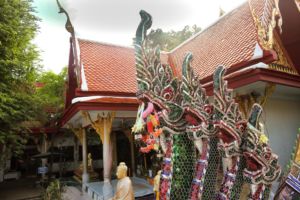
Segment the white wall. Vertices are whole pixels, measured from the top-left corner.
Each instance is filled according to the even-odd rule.
[[[296,136],[298,132],[298,128],[300,128],[300,100],[290,100],[274,99],[270,98],[272,99],[268,99],[266,106],[265,104],[264,112],[262,116],[263,122],[265,119],[266,129],[266,133],[268,136],[270,145],[274,153],[276,153],[279,157],[279,162],[283,170],[285,170],[285,167],[289,160],[290,160],[291,156],[292,149],[295,143]]]

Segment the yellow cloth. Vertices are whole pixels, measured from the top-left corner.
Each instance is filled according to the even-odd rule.
[[[160,181],[161,171],[158,171],[157,175],[154,177],[154,185],[153,190],[155,194],[155,198],[156,196],[155,200],[159,200],[160,196],[159,188],[160,186]]]
[[[119,180],[118,181],[115,195],[113,199],[114,200],[134,200],[134,195],[131,181],[129,177],[125,177]]]

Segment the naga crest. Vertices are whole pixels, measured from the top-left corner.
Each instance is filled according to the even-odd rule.
[[[267,143],[267,138],[264,133],[264,128],[262,124],[258,123],[262,110],[261,106],[257,104],[254,104],[247,128],[247,133],[245,137],[244,150],[243,154],[246,159],[247,166],[244,171],[244,176],[246,181],[252,184],[257,184],[271,185],[274,180],[278,177],[281,171],[280,167],[278,164],[278,156],[272,153],[271,149]]]
[[[152,150],[153,148],[154,141],[150,142],[151,138],[155,138],[157,143],[158,135],[159,137],[162,131],[160,125],[161,121],[167,125],[165,126],[170,126],[176,131],[183,131],[184,126],[182,126],[184,122],[180,120],[182,117],[184,111],[180,106],[182,99],[179,90],[179,82],[178,78],[174,76],[173,71],[168,64],[162,64],[160,58],[160,50],[157,46],[154,50],[145,48],[147,40],[146,37],[147,30],[152,26],[152,17],[146,11],[140,11],[141,21],[136,32],[136,36],[134,44],[135,48],[136,68],[136,72],[138,87],[137,97],[140,101],[140,106],[138,110],[138,120],[133,128],[133,132],[136,133],[136,138],[144,141],[148,147],[147,151]],[[150,133],[150,134],[142,136],[145,132]],[[179,124],[177,126],[173,124]],[[146,131],[144,127],[146,127]]]
[[[241,138],[245,131],[247,124],[246,120],[243,119],[238,106],[233,97],[233,93],[232,89],[228,89],[227,85],[227,81],[223,78],[226,71],[223,66],[219,66],[215,71],[213,79],[214,81],[214,111],[213,122],[215,127],[218,128],[218,134],[219,142],[218,147],[223,157],[229,157],[240,153],[240,146],[242,142],[242,138]]]
[[[185,112],[185,118],[188,124],[186,130],[190,135],[191,138],[198,139],[203,138],[207,138],[211,136],[215,133],[213,126],[210,126],[213,112],[213,106],[209,102],[206,93],[205,89],[201,86],[199,77],[194,75],[192,67],[191,68],[192,55],[191,53],[187,53],[184,59],[182,67],[182,75],[181,92],[183,100],[182,102],[182,106]]]

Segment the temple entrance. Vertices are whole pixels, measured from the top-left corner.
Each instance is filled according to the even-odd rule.
[[[132,176],[132,159],[135,159],[131,157],[131,148],[129,139],[126,136],[123,132],[124,131],[117,131],[115,132],[116,136],[117,156],[117,163],[124,162],[125,162],[128,168],[128,175]]]

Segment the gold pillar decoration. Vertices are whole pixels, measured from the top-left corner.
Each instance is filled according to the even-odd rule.
[[[90,115],[87,111],[83,111],[82,113],[84,117],[90,121],[91,125],[98,135],[99,135],[102,142],[103,144],[104,142],[104,124],[105,124],[107,129],[106,131],[110,133],[111,132],[113,120],[115,116],[115,112],[109,112],[108,111],[107,116],[100,116],[100,114],[97,115],[97,120],[95,121],[92,120]],[[110,138],[109,139],[110,141]]]
[[[247,115],[249,112],[249,108],[251,108],[250,104],[252,104],[253,96],[251,94],[241,95],[237,94],[235,98],[237,103],[238,103],[239,107],[239,108],[241,111],[243,115],[243,117],[247,116]]]
[[[112,187],[110,181],[111,177],[112,159],[112,152],[113,148],[111,140],[111,133],[113,121],[115,116],[115,112],[114,112],[103,113],[102,117],[99,113],[96,119],[97,120],[93,121],[90,115],[87,111],[83,111],[82,113],[85,118],[91,123],[91,125],[95,130],[100,137],[101,140],[103,145],[103,169],[104,187],[103,191],[105,191],[105,192],[104,196],[109,197],[112,195]]]
[[[264,94],[264,95],[261,99],[259,103],[262,107],[264,107],[268,99],[274,92],[276,88],[276,84],[272,83],[268,83],[265,89]]]
[[[237,94],[235,98],[237,103],[238,103],[243,116],[245,118],[250,115],[249,114],[254,103],[259,103],[263,108],[270,96],[274,93],[276,86],[276,84],[272,83],[267,83],[267,84],[264,91],[264,95],[260,97],[254,93],[253,93],[242,95]]]
[[[247,117],[251,110],[253,104],[258,102],[258,97],[260,96],[253,94],[255,93],[249,93],[251,94],[241,95],[237,94],[235,98],[236,101],[239,105],[239,107],[241,111],[244,118],[248,118]]]

